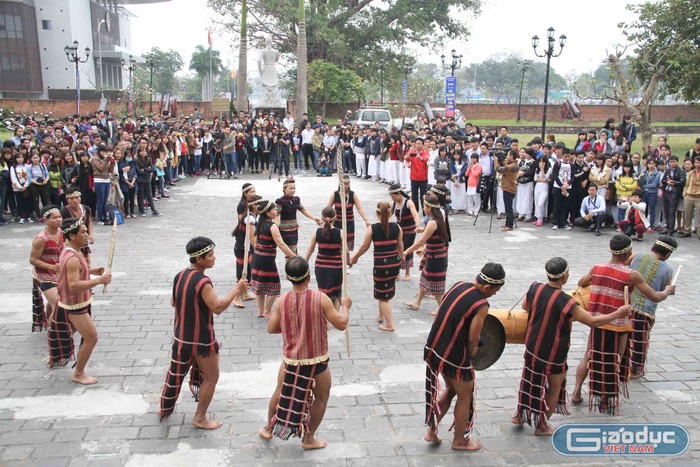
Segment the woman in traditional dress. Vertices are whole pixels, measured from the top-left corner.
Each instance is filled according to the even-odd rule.
[[[415,240],[417,226],[420,226],[420,217],[414,203],[406,193],[401,188],[400,183],[395,183],[389,187],[389,193],[393,203],[391,210],[395,217],[398,224],[401,228],[404,248],[408,248],[412,246]],[[410,273],[413,266],[413,254],[407,255],[401,265],[401,269],[405,270],[405,274],[401,280],[410,280]]]
[[[302,205],[299,197],[295,196],[296,188],[295,181],[292,177],[284,181],[283,186],[283,196],[277,199],[275,203],[280,215],[279,220],[279,228],[284,242],[295,255],[297,251],[299,225],[297,219],[297,210],[305,216],[315,222],[321,227],[322,221],[313,215]]]
[[[374,266],[373,271],[374,297],[379,303],[379,312],[378,317],[379,329],[383,331],[395,331],[392,315],[392,309],[390,301],[395,296],[395,281],[399,274],[403,258],[402,230],[396,222],[388,222],[392,212],[389,203],[382,201],[377,204],[377,215],[379,222],[372,225],[366,232],[363,243],[356,254],[351,259],[351,264],[356,264],[359,258],[368,250],[370,243],[374,243]]]
[[[257,296],[258,310],[258,317],[270,317],[273,303],[280,294],[280,280],[275,261],[277,246],[288,258],[296,255],[285,243],[280,232],[280,228],[275,223],[278,213],[273,202],[264,200],[259,202],[259,215],[255,231],[256,243],[252,260],[250,290]]]
[[[252,200],[248,201],[246,210],[242,213],[242,221],[239,217],[239,223],[232,233],[237,243],[242,235],[243,238],[242,243],[240,264],[237,259],[236,269],[237,277],[238,282],[244,274],[243,267],[245,252],[245,245],[249,244],[248,253],[248,262],[244,277],[249,280],[251,276],[252,268],[252,256],[256,245],[255,228],[259,204],[262,200],[261,196],[255,195]],[[234,299],[233,305],[238,308],[244,308],[242,301],[252,300],[254,298],[245,291],[244,294]]]
[[[237,207],[237,223],[232,235],[235,239],[234,248],[234,255],[236,259],[236,277],[237,281],[241,279],[243,269],[244,249],[246,238],[246,226],[244,222],[247,217],[249,209],[249,204],[257,197],[255,187],[250,183],[244,183],[242,187],[242,195]],[[235,307],[242,307],[241,299],[242,301],[254,299],[246,291],[243,296],[236,298],[233,303]],[[250,257],[249,259],[249,268],[250,266]],[[253,254],[251,249],[250,254]]]
[[[418,293],[414,301],[405,303],[408,308],[418,310],[425,295],[433,295],[438,305],[440,304],[444,295],[448,261],[448,234],[444,218],[444,211],[440,206],[437,196],[431,193],[425,196],[424,204],[426,213],[429,218],[420,238],[409,248],[404,251],[404,257],[425,246],[423,256],[420,267],[421,271],[421,278]],[[435,316],[435,311],[430,314]]]
[[[318,252],[315,264],[315,275],[318,286],[318,290],[326,294],[333,302],[335,307],[339,310],[342,281],[342,233],[341,229],[333,226],[336,219],[336,213],[334,207],[325,207],[322,212],[323,226],[318,228],[313,236],[305,258],[307,263],[318,244]]]
[[[354,251],[354,245],[355,227],[354,220],[354,207],[357,207],[357,210],[368,228],[371,225],[363,209],[359,198],[354,192],[350,190],[350,181],[349,176],[344,175],[343,179],[345,187],[345,193],[347,200],[345,205],[346,213],[347,247],[349,251]],[[331,197],[327,206],[335,208],[336,218],[334,226],[338,228],[342,228],[342,205],[340,197],[340,190],[336,190]]]

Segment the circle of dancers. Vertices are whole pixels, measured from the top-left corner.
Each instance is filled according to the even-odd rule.
[[[425,297],[434,297],[437,307],[424,349],[426,368],[425,441],[439,444],[438,427],[454,402],[452,450],[476,451],[482,444],[472,437],[475,415],[475,369],[472,360],[494,343],[481,334],[490,315],[488,302],[506,284],[506,272],[500,263],[487,262],[475,277],[446,287],[450,230],[445,207],[447,193],[443,186],[432,186],[421,200],[424,218],[399,184],[390,185],[386,200],[376,203],[374,224],[345,176],[339,185],[318,218],[306,209],[297,195],[294,178],[284,181],[282,197],[265,201],[250,183],[243,184],[234,232],[237,283],[223,296],[219,296],[206,272],[216,265],[216,243],[204,236],[193,237],[184,248],[190,262],[174,277],[171,304],[175,311],[171,358],[161,393],[159,413],[161,420],[172,414],[182,386],[189,372],[189,388],[198,404],[191,422],[198,429],[218,429],[222,424],[206,416],[219,378],[219,347],[212,319],[233,305],[242,309],[244,300],[257,300],[257,317],[267,318],[267,332],[282,334],[282,358],[265,425],[258,432],[263,439],[300,437],[302,449],[321,449],[328,443],[316,436],[329,398],[331,385],[328,328],[347,331],[353,301],[347,292],[347,268],[358,263],[369,248],[373,247],[373,296],[378,304],[378,329],[389,333],[396,329],[392,309],[398,279],[410,280],[414,256],[420,257],[420,282],[415,298],[405,306],[418,311]],[[580,279],[573,294],[563,290],[569,282],[569,266],[565,258],[553,257],[545,263],[541,281],[533,282],[522,299],[528,322],[522,327],[523,367],[512,424],[533,426],[535,435],[551,435],[555,429],[549,422],[554,413],[567,415],[567,363],[573,320],[590,327],[586,351],[576,370],[571,404],[584,403],[582,387],[588,378],[588,409],[619,416],[621,397],[628,397],[628,380],[643,377],[658,303],[675,293],[676,274],[666,262],[678,246],[673,236],[661,235],[648,252],[633,252],[631,237],[618,233],[609,241],[610,256]],[[92,287],[111,283],[110,267],[91,267],[89,255],[92,232],[81,214],[85,212],[78,197],[65,213],[49,205],[42,211],[46,226],[34,239],[30,256],[32,268],[33,332],[48,329],[49,367],[59,367],[76,358],[72,335],[79,332],[81,340],[71,379],[78,384],[91,385],[98,381],[84,372],[99,335],[92,319]],[[298,212],[317,224],[305,254],[297,257],[299,238]],[[276,259],[278,248],[285,256],[284,276],[293,289],[283,294]],[[354,253],[355,210],[367,226],[362,242]],[[313,267],[318,287],[312,288],[310,258],[317,253]]]

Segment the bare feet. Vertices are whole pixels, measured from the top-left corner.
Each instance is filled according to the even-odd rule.
[[[327,442],[324,440],[316,438],[312,438],[310,442],[305,440],[301,443],[301,447],[306,450],[321,449],[327,447]]]
[[[429,315],[435,317],[437,316],[438,312],[436,309],[435,311],[429,312]]]
[[[272,315],[272,313],[270,312],[267,312],[263,313],[263,315],[264,317],[269,319]]]
[[[243,301],[255,300],[257,298],[253,296],[247,295],[243,295],[239,298]]]
[[[518,413],[511,418],[511,421],[514,425],[523,426],[524,423],[521,416]]]
[[[256,316],[259,318],[264,318],[267,317],[263,314],[265,313],[261,314],[260,313]]]
[[[383,331],[392,332],[396,329],[392,326],[390,326],[382,324],[383,325],[379,325],[378,328]]]
[[[266,427],[262,427],[264,428],[260,428],[258,433],[259,433],[260,436],[265,439],[268,440],[272,439],[273,436],[271,431]]]
[[[442,442],[441,438],[438,437],[437,434],[432,431],[432,429],[428,429],[425,434],[423,439],[427,442],[436,444],[440,444]]]
[[[223,424],[217,421],[211,420],[205,417],[205,418],[201,420],[193,419],[191,423],[195,427],[206,430],[214,430],[220,428]]]
[[[543,429],[537,428],[535,431],[535,435],[538,436],[551,436],[555,430],[553,426],[549,424],[548,423],[546,429],[542,430]]]
[[[464,439],[460,440],[454,440],[451,447],[455,450],[476,451],[482,448],[482,446],[480,442],[472,440],[473,439],[469,438],[465,440]]]
[[[575,392],[571,397],[571,403],[575,405],[579,405],[583,402],[583,398],[581,397],[580,392],[577,396]]]
[[[642,377],[642,374],[638,373],[632,372],[630,374],[630,379],[638,379]]]
[[[377,320],[379,323],[383,323],[384,320],[383,319],[381,315],[379,315],[377,316]]]
[[[410,309],[417,310],[420,308],[420,305],[414,302],[405,302],[405,306]]]
[[[401,279],[403,281],[409,281],[411,277],[409,276],[402,276]]]
[[[84,373],[79,374],[73,373],[71,376],[71,380],[79,384],[86,385],[92,385],[96,383],[97,383],[97,381],[94,377],[87,375]]]
[[[232,303],[234,307],[239,308],[243,308],[245,307],[241,301],[239,300],[234,300]]]

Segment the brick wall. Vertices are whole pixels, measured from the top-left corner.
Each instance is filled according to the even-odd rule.
[[[625,111],[622,107],[611,105],[581,105],[582,120],[565,120],[560,116],[560,105],[549,105],[548,110],[548,122],[568,123],[574,126],[583,126],[594,123],[600,123],[611,117],[620,122]],[[38,100],[16,99],[0,99],[0,108],[11,108],[17,113],[30,113],[47,114],[51,111],[53,116],[62,116],[75,114],[75,100]],[[517,105],[509,104],[457,104],[458,109],[469,119],[514,120],[517,114]],[[700,122],[700,105],[667,105],[652,107],[652,119],[656,121],[675,122],[680,116],[685,121]],[[210,102],[178,102],[178,114],[185,116],[193,114],[195,107],[199,107],[204,117],[208,119],[213,118]],[[326,109],[326,120],[343,117],[346,110],[355,110],[359,107],[358,102],[342,104],[327,104]],[[542,117],[542,105],[523,105],[521,109],[521,119],[525,121],[540,121]],[[99,100],[81,100],[81,114],[92,114],[98,108]],[[112,114],[121,115],[126,114],[126,102],[112,100],[108,108]],[[400,116],[400,104],[387,104],[396,118]],[[135,107],[148,114],[148,102],[138,102]],[[321,104],[309,103],[310,109],[315,113],[321,111]],[[159,103],[154,101],[153,105],[154,113],[159,111]],[[417,111],[418,106],[407,106]],[[435,104],[431,107],[442,107],[442,104]],[[293,111],[293,101],[289,106]]]

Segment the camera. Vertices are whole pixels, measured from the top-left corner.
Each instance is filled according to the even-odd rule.
[[[497,158],[498,161],[501,166],[505,163],[505,158],[507,153],[505,149],[493,149],[492,152],[493,157]]]

